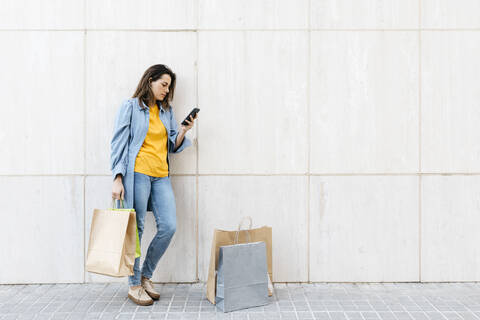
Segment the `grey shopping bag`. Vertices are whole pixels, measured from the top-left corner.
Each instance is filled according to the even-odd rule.
[[[206,297],[212,304],[216,304],[215,298],[216,296],[216,280],[218,268],[218,264],[219,250],[221,246],[231,245],[241,243],[255,242],[262,241],[266,243],[267,253],[267,265],[269,276],[269,296],[273,296],[273,286],[271,280],[273,276],[272,253],[272,228],[267,226],[259,228],[252,229],[252,218],[247,216],[242,219],[236,231],[231,231],[215,229],[213,235],[207,284],[206,289]],[[245,230],[241,230],[244,220],[250,220],[249,228]]]
[[[268,276],[267,267],[266,246],[265,242],[253,242],[248,243],[224,246],[219,247],[219,256],[217,277],[216,304],[222,311],[226,312],[268,304]]]

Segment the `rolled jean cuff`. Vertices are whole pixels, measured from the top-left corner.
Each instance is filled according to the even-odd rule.
[[[151,279],[152,275],[153,274],[149,274],[142,271],[141,278],[142,276],[146,278]]]
[[[136,279],[131,279],[130,276],[128,280],[129,286],[136,286],[141,285],[141,281]]]

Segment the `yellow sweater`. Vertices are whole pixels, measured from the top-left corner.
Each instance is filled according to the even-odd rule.
[[[168,176],[167,149],[167,132],[165,127],[159,117],[159,107],[156,105],[150,108],[149,124],[148,132],[136,158],[134,171],[155,177],[164,177]]]

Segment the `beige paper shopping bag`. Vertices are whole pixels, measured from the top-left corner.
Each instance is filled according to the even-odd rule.
[[[133,269],[135,260],[136,244],[136,215],[134,210],[121,210],[109,209],[105,210],[95,209],[93,214],[86,263],[86,271],[116,277],[122,277],[134,274]]]
[[[251,221],[248,230],[241,230],[242,223],[246,219],[244,218],[240,223],[236,231],[228,231],[215,229],[212,244],[208,276],[207,285],[207,299],[213,304],[215,304],[216,290],[216,274],[218,263],[220,246],[232,245],[238,243],[258,242],[262,241],[265,242],[267,251],[267,266],[269,278],[269,282],[271,282],[273,278],[272,267],[272,228],[265,226],[260,228],[252,229],[252,221],[250,217],[245,217]],[[268,293],[270,297],[273,294],[271,285],[269,285]]]

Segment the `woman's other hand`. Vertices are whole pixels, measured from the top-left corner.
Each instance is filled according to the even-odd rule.
[[[117,175],[113,183],[112,190],[112,198],[115,199],[124,200],[124,188],[121,174],[120,174],[118,175]]]

